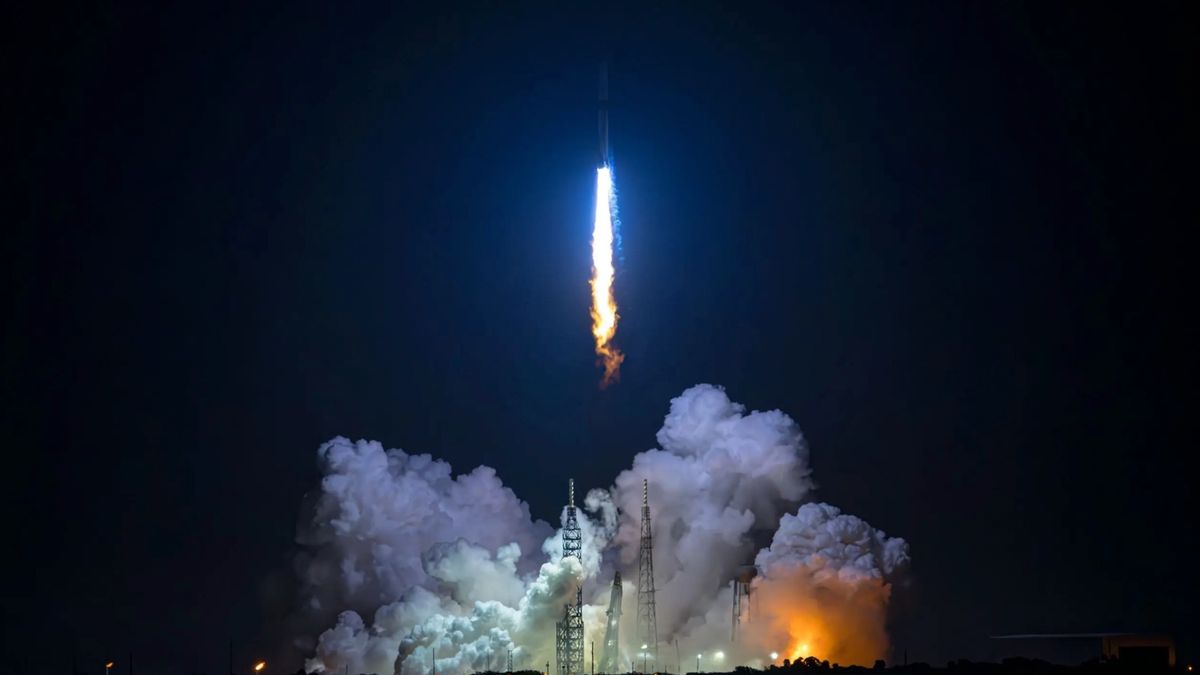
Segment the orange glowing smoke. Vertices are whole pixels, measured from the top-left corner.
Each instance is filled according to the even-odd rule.
[[[780,658],[787,658],[795,662],[811,657],[843,665],[870,665],[877,659],[886,658],[889,645],[886,629],[886,611],[891,587],[879,578],[842,579],[835,576],[820,578],[807,568],[800,567],[783,573],[776,570],[771,577],[756,579],[754,592],[760,602],[754,621],[764,650],[778,650]]]
[[[619,379],[619,368],[625,357],[612,343],[619,317],[613,291],[615,272],[613,250],[614,241],[613,200],[613,187],[611,169],[606,165],[597,170],[596,202],[592,243],[593,274],[590,282],[592,294],[591,316],[593,323],[592,330],[595,342],[595,351],[605,369],[600,386],[604,388]]]

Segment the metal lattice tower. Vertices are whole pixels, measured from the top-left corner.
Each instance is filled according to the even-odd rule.
[[[621,673],[620,661],[619,634],[619,625],[622,612],[621,608],[622,600],[622,586],[620,574],[618,570],[614,575],[609,606],[606,612],[608,622],[606,628],[603,656],[601,662],[601,672],[608,673]]]
[[[567,662],[566,653],[567,639],[567,627],[569,616],[569,606],[564,608],[564,614],[563,618],[555,623],[556,651],[556,665],[559,675],[563,675],[565,671]]]
[[[738,568],[736,575],[732,582],[733,597],[731,642],[736,645],[741,624],[750,619],[750,593],[751,583],[756,573],[756,568],[752,565],[744,565]]]
[[[737,636],[741,615],[741,595],[736,578],[732,583],[732,615],[731,644],[736,644],[737,640]]]
[[[563,675],[576,675],[584,673],[584,628],[582,614],[582,583],[577,589],[575,604],[566,605],[563,619],[556,623],[556,654],[559,673]],[[574,502],[574,484],[572,478],[569,482],[569,498],[566,520],[562,531],[563,551],[563,558],[574,557],[582,562],[581,553],[581,531],[578,524]]]
[[[732,587],[733,593],[731,643],[736,645],[738,637],[738,630],[742,619],[743,609],[743,598],[748,595],[744,585],[736,578],[732,583]]]
[[[652,540],[650,510],[648,502],[648,480],[643,480],[643,494],[638,592],[638,633],[639,647],[644,644],[657,667],[657,636],[654,581],[652,554]]]
[[[574,557],[581,562],[581,532],[577,520],[574,502],[574,486],[573,479],[569,479],[569,500],[566,519],[563,530],[563,557]]]

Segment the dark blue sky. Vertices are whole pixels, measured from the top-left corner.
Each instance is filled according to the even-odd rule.
[[[5,249],[4,425],[10,446],[4,511],[13,548],[3,574],[4,662],[32,659],[32,672],[64,672],[74,649],[84,669],[132,649],[152,673],[221,673],[231,634],[245,653],[273,653],[300,498],[316,484],[315,447],[335,433],[444,457],[460,470],[491,464],[542,519],[556,516],[566,477],[605,486],[636,452],[651,447],[669,399],[697,381],[722,384],[749,408],[782,408],[806,431],[821,497],[912,543],[913,583],[897,595],[893,641],[915,661],[998,655],[989,633],[1130,630],[1171,631],[1195,655],[1195,535],[1186,402],[1196,391],[1186,230],[1195,225],[1193,183],[1195,34],[1181,3],[1113,10],[1095,5],[874,3],[754,11],[709,5],[496,7],[441,12],[299,3],[272,9],[200,4],[157,8],[72,4],[13,19],[10,62],[18,122],[7,129],[17,197]],[[620,385],[598,392],[587,314],[595,135],[595,72],[604,54],[611,61],[611,133],[624,241],[617,291],[623,317],[616,340],[628,355]]]

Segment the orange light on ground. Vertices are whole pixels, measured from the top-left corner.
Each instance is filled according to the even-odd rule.
[[[813,651],[811,644],[808,642],[802,642],[798,641],[793,647],[788,650],[790,657],[793,662],[798,662],[808,657],[817,656]]]
[[[757,583],[760,600],[756,621],[759,625],[758,631],[763,637],[764,652],[777,651],[780,657],[796,662],[810,657],[843,665],[868,665],[887,654],[888,647],[884,618],[889,587],[880,580],[849,581],[834,577],[818,579],[807,567],[775,570],[775,577],[760,578]]]

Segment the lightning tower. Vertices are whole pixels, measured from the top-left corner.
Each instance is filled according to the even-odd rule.
[[[561,675],[576,675],[584,673],[584,628],[582,614],[582,584],[577,588],[576,603],[566,605],[563,619],[556,623],[556,645],[557,667]],[[574,557],[582,562],[581,553],[581,531],[578,524],[574,502],[574,484],[572,478],[569,482],[569,501],[567,509],[567,515],[562,534],[563,546],[563,558]]]
[[[606,612],[608,622],[605,635],[604,650],[601,663],[601,672],[608,673],[616,673],[621,672],[619,658],[619,625],[622,612],[621,608],[622,600],[622,587],[620,574],[618,570],[614,575],[609,606]]]
[[[646,648],[658,668],[655,595],[652,554],[652,540],[650,511],[648,501],[648,480],[643,480],[643,494],[638,594],[638,639]]]

